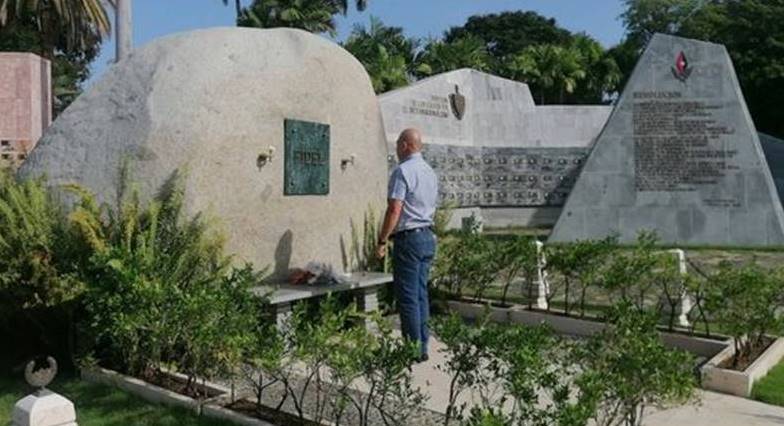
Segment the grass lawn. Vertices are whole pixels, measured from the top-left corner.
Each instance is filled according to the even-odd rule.
[[[116,389],[84,382],[72,375],[60,373],[50,388],[54,391],[70,399],[75,405],[78,425],[83,426],[108,426],[137,425],[162,426],[227,426],[231,423],[200,417],[189,411],[152,404]],[[32,391],[22,378],[14,379],[0,375],[0,425],[10,425],[14,403]]]
[[[759,401],[780,406],[784,406],[784,361],[776,366],[763,378],[755,383],[752,390],[752,398]]]

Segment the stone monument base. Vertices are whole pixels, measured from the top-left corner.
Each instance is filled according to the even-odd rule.
[[[14,408],[11,426],[77,426],[76,419],[76,415],[73,403],[61,395],[44,390],[44,394],[35,394],[29,395],[17,402]]]

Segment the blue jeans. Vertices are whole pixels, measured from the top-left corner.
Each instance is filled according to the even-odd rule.
[[[393,262],[393,268],[394,282],[401,322],[401,331],[404,337],[414,342],[419,342],[421,354],[427,354],[428,348],[429,332],[428,328],[429,310],[428,290],[427,286],[431,263],[435,253],[436,240],[433,233],[429,229],[419,232],[407,232],[394,235]]]

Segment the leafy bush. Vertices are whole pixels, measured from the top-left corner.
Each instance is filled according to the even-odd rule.
[[[594,394],[597,405],[596,420],[598,425],[617,425],[638,426],[642,424],[646,410],[651,407],[663,408],[688,402],[696,396],[696,379],[693,373],[694,359],[689,353],[666,349],[661,342],[656,327],[657,319],[655,315],[641,311],[627,301],[613,307],[608,316],[608,327],[602,332],[592,337],[587,345],[579,349],[577,354],[583,373],[579,380],[587,395]]]
[[[362,233],[351,220],[351,243],[346,264],[347,270],[366,271],[385,272],[389,270],[390,258],[387,256],[381,259],[376,256],[376,247],[381,225],[380,221],[377,216],[376,212],[372,207],[368,207],[363,220]]]
[[[653,272],[657,262],[657,256],[655,252],[657,241],[657,234],[643,231],[639,234],[635,245],[630,250],[619,250],[615,251],[607,264],[594,275],[599,286],[604,289],[611,298],[620,303],[630,303],[641,311],[646,310],[646,297],[653,283],[645,279]]]
[[[538,260],[536,242],[535,238],[524,236],[516,236],[500,243],[495,250],[496,259],[494,263],[502,269],[498,272],[502,281],[503,287],[501,299],[501,304],[506,304],[508,290],[511,285],[519,276],[523,276],[523,282],[530,284],[536,279],[538,270]]]
[[[576,365],[568,355],[572,349],[545,328],[514,325],[500,325],[489,323],[486,317],[474,326],[466,324],[458,317],[454,316],[439,318],[434,324],[434,329],[444,344],[445,362],[437,367],[450,376],[449,398],[444,422],[445,426],[454,421],[464,421],[470,425],[527,425],[531,424],[584,425],[593,415],[594,399],[592,394],[586,393],[572,380],[577,372]],[[466,419],[465,414],[466,404],[458,402],[460,395],[471,390],[478,398],[480,403],[471,409]]]
[[[27,350],[41,350],[51,353],[58,353],[66,347],[72,353],[74,336],[73,317],[85,287],[78,271],[90,252],[74,236],[73,231],[59,202],[47,188],[44,179],[17,181],[8,171],[0,172],[0,325],[13,324],[14,330],[6,330],[8,336],[14,333],[24,337],[26,341],[20,343]],[[44,347],[26,348],[27,344],[35,346],[42,343]],[[32,342],[40,338],[44,342]]]
[[[473,298],[479,300],[496,277],[500,268],[496,251],[497,243],[473,229],[466,229],[454,234],[454,238],[440,243],[438,255],[435,260],[434,269],[434,283],[458,298],[462,297],[464,290],[469,289],[474,290]]]
[[[372,411],[379,415],[385,424],[406,425],[410,416],[420,409],[424,399],[423,393],[413,387],[410,366],[419,354],[416,346],[394,336],[389,325],[377,316],[365,319],[374,323],[378,332],[370,332],[363,323],[355,320],[363,318],[354,305],[344,308],[331,296],[319,305],[318,319],[313,321],[304,304],[298,305],[281,331],[265,332],[253,356],[256,373],[247,376],[256,391],[258,402],[265,388],[274,383],[281,383],[286,391],[275,409],[280,410],[287,399],[291,400],[301,421],[305,421],[307,415],[316,420],[323,420],[328,417],[339,425],[350,407],[354,410],[357,417],[352,424],[368,425]],[[360,393],[354,390],[359,382],[366,384],[366,391]],[[306,414],[305,409],[306,400],[315,408]]]
[[[754,350],[763,345],[766,334],[781,334],[784,329],[784,321],[779,313],[784,303],[784,280],[782,280],[782,271],[767,271],[753,264],[739,267],[724,262],[710,279],[705,297],[705,307],[712,320],[725,332],[734,338],[735,350],[732,367],[737,367],[741,359],[748,360]]]
[[[453,201],[447,201],[437,208],[434,217],[434,232],[437,236],[441,237],[446,235],[448,230],[448,225],[452,218],[454,210],[457,206],[457,203]]]
[[[85,302],[90,321],[88,327],[96,342],[94,349],[106,362],[132,374],[146,376],[158,373],[167,362],[188,374],[190,388],[195,377],[208,377],[215,373],[228,371],[237,363],[255,325],[257,309],[248,289],[261,278],[249,267],[232,271],[228,258],[223,255],[223,239],[209,229],[209,224],[199,215],[185,220],[182,211],[184,190],[176,176],[164,186],[157,198],[144,207],[136,190],[126,194],[127,185],[121,184],[116,209],[98,205],[89,193],[80,190],[81,199],[70,216],[94,251],[86,276],[89,284]]]
[[[608,237],[601,240],[583,240],[570,244],[550,246],[546,249],[547,269],[558,274],[563,284],[564,292],[564,310],[568,315],[574,307],[571,303],[571,289],[575,283],[579,288],[579,309],[581,317],[585,315],[585,305],[588,288],[599,279],[597,274],[610,256],[617,250],[617,237]],[[556,292],[552,290],[548,297],[548,307]],[[551,284],[555,281],[551,279]]]

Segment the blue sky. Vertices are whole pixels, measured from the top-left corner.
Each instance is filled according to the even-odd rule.
[[[616,44],[624,34],[622,24],[618,18],[623,9],[621,0],[369,0],[369,8],[361,14],[353,10],[345,17],[338,17],[338,40],[344,40],[355,23],[367,24],[370,15],[379,16],[386,25],[403,27],[407,35],[419,37],[439,36],[449,27],[463,24],[469,16],[511,10],[532,10],[548,17],[554,17],[561,26],[576,32],[586,32],[598,40],[606,47]],[[134,42],[137,47],[161,36],[195,29],[219,26],[233,26],[235,14],[232,1],[230,7],[224,7],[221,0],[133,0]],[[103,47],[102,53],[92,65],[93,73],[91,80],[98,79],[114,58],[114,40],[108,40]],[[251,0],[242,0],[246,5]]]

